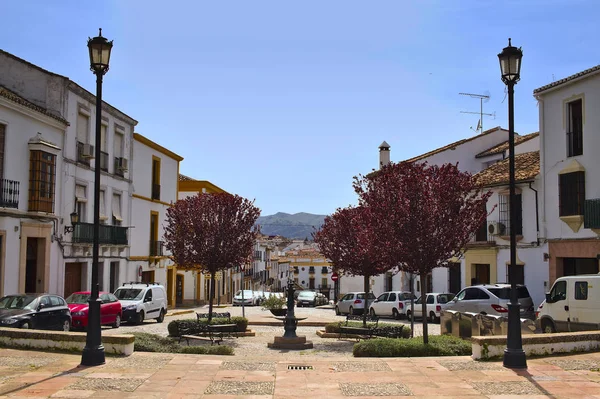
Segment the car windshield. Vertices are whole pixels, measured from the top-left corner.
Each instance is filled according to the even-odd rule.
[[[363,293],[359,293],[361,294],[357,294],[357,298],[360,299],[365,299],[365,294]],[[368,299],[370,300],[372,299],[376,299],[376,298],[373,293],[369,293],[368,295]]]
[[[316,294],[312,292],[300,292],[298,297],[300,298],[304,297],[305,298],[311,298],[315,296]]]
[[[454,298],[454,294],[441,294],[437,296],[437,302],[440,304],[445,304],[449,302]]]
[[[510,299],[510,287],[505,287],[501,288],[488,288],[489,291],[496,296],[501,299],[508,300]],[[527,287],[523,286],[519,287],[517,287],[518,297],[518,298],[522,299],[531,297],[527,289]]]
[[[244,290],[243,293],[244,298],[251,298],[253,295],[253,291],[249,290]],[[236,297],[240,297],[241,299],[242,294],[242,290],[240,290],[236,293]]]
[[[30,296],[24,295],[26,296],[7,296],[0,299],[0,309],[23,309],[34,310],[37,296]]]
[[[143,292],[141,289],[125,288],[120,288],[115,291],[114,295],[120,300],[138,300],[142,298]]]
[[[89,300],[90,294],[85,294],[75,293],[73,294],[72,294],[68,297],[66,299],[67,304],[87,304]]]

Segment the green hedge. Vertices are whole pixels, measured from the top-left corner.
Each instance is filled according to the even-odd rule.
[[[408,339],[397,339],[381,338],[362,341],[354,345],[353,350],[354,357],[418,357],[441,356],[466,356],[472,354],[472,347],[470,342],[457,337],[444,335],[440,336],[429,336],[429,343],[425,345],[422,337],[416,337]]]
[[[168,325],[168,331],[170,336],[175,337],[180,337],[180,326],[184,326],[190,329],[191,334],[194,334],[200,332],[198,321],[195,319],[183,319],[181,320],[177,320],[171,321]],[[236,330],[238,332],[245,332],[247,328],[248,323],[248,319],[241,317],[231,317],[231,323],[235,324],[237,325]],[[225,318],[213,318],[210,324],[225,324],[229,321]],[[203,320],[199,323],[206,324],[206,320]]]
[[[339,333],[339,321],[334,323],[330,323],[325,326],[326,333],[335,333],[335,334]],[[384,331],[389,328],[399,327],[402,324],[384,323],[378,323],[378,330]],[[409,338],[411,334],[411,330],[410,325],[404,325],[402,332],[402,338]],[[348,327],[362,327],[363,323],[361,322],[348,322]],[[368,326],[372,326],[375,323],[367,323]]]
[[[211,346],[180,346],[175,340],[148,333],[135,332],[131,334],[135,335],[134,351],[143,352],[175,353],[196,354],[223,355],[233,355],[234,353],[233,348],[225,345]]]

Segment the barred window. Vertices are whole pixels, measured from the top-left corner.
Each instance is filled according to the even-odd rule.
[[[578,99],[567,104],[567,156],[570,157],[582,155],[583,151],[583,107],[582,100]]]
[[[54,212],[55,183],[56,167],[56,156],[47,152],[39,151],[30,151],[29,202],[28,207],[29,211],[33,211],[50,213]]]
[[[576,172],[568,173],[559,175],[559,216],[583,215],[583,210],[585,199],[585,171],[578,171]]]
[[[505,235],[510,235],[510,195],[499,195],[499,215],[500,219],[499,221],[504,227],[504,231],[500,234]],[[519,194],[515,194],[516,222],[514,227],[516,235],[522,235],[522,196],[519,192]]]

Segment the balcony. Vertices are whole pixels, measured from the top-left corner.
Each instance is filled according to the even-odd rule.
[[[128,245],[127,231],[127,227],[103,225],[100,225],[99,243],[105,245]],[[72,239],[74,243],[93,243],[94,234],[93,233],[93,224],[89,223],[76,223],[74,227]]]
[[[0,207],[18,209],[19,191],[20,182],[6,179],[0,179]]]
[[[314,274],[315,272],[315,267],[311,266],[310,268],[309,266],[309,272],[310,274]]]
[[[600,199],[591,199],[585,200],[584,207],[584,227],[590,229],[600,229]]]
[[[328,274],[329,272],[328,267],[322,267],[321,272],[323,274]]]
[[[159,184],[153,183],[152,186],[152,197],[150,197],[154,200],[160,200],[161,187]]]
[[[105,172],[108,172],[108,163],[109,157],[108,153],[101,151],[100,158],[100,169]]]
[[[164,241],[157,241],[151,240],[150,242],[150,246],[149,255],[154,257],[159,256],[163,256]]]
[[[244,272],[244,276],[247,277],[251,276],[255,273],[254,272],[253,268],[245,268]]]

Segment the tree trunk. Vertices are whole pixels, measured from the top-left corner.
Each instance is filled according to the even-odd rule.
[[[208,323],[210,323],[212,319],[213,308],[213,304],[215,292],[215,272],[211,273],[211,279],[209,299],[209,308]]]
[[[427,304],[426,297],[427,289],[426,282],[427,274],[423,273],[420,273],[421,297],[422,314],[423,332],[423,340],[424,344],[428,344],[428,328],[427,321],[428,323]]]
[[[365,275],[364,278],[365,301],[363,313],[363,327],[366,327],[367,323],[366,319],[367,319],[368,308],[368,304],[369,284],[369,275]]]

